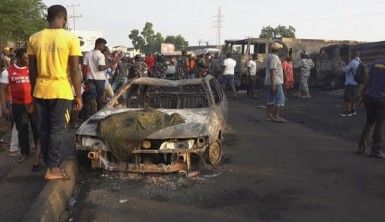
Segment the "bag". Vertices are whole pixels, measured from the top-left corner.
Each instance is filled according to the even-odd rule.
[[[365,68],[361,61],[354,76],[355,81],[360,84],[363,84],[365,81],[367,77],[366,69]]]

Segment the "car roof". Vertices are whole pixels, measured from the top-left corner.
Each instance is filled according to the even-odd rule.
[[[174,87],[190,85],[194,85],[201,84],[205,81],[207,81],[214,77],[211,76],[207,76],[202,78],[189,79],[177,80],[173,80],[161,79],[157,78],[143,77],[136,79],[132,81],[132,84],[141,85],[161,86],[170,86]]]

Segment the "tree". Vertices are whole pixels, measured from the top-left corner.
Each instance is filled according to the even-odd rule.
[[[175,45],[175,49],[179,51],[186,49],[189,45],[188,41],[187,41],[180,35],[175,36],[171,35],[168,35],[165,39],[164,43],[170,43]]]
[[[288,27],[280,25],[279,25],[275,28],[269,25],[262,28],[261,31],[259,38],[267,39],[282,38],[295,38],[295,34],[296,30],[293,26],[288,26]]]
[[[136,30],[132,30],[129,36],[129,37],[132,41],[132,43],[135,49],[139,49],[143,51],[144,49],[144,47],[146,43],[143,37],[139,35],[139,30],[135,29]]]
[[[160,32],[155,32],[154,29],[153,24],[149,22],[146,22],[144,27],[140,33],[138,29],[131,30],[129,37],[135,49],[140,49],[143,53],[156,52],[161,50],[161,43],[170,43],[175,44],[177,50],[181,50],[188,47],[188,43],[181,35],[175,36],[166,36],[166,40]]]
[[[20,44],[25,44],[27,41],[30,35],[42,29],[46,26],[46,22],[44,13],[46,9],[46,5],[40,0],[0,0],[0,28],[1,26],[0,38],[5,41],[9,40],[18,42]]]

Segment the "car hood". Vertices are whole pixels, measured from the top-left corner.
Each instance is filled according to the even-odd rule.
[[[207,123],[209,118],[210,112],[210,108],[204,108],[200,109],[156,109],[169,115],[174,113],[178,113],[185,121],[184,123],[173,126],[167,127],[156,132],[148,136],[147,139],[161,139],[184,138],[195,138],[200,136],[204,136],[208,135],[208,128]],[[141,109],[119,109],[105,108],[94,115],[81,125],[76,134],[81,136],[85,136],[98,137],[97,126],[98,128],[98,122],[107,117],[114,114],[133,111],[139,110]]]

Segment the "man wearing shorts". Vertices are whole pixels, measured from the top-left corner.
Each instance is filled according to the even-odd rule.
[[[267,89],[267,119],[271,121],[283,123],[287,121],[280,116],[282,112],[285,104],[285,96],[283,90],[283,82],[284,84],[283,71],[281,61],[278,55],[278,50],[284,47],[279,43],[275,42],[271,44],[271,52],[272,53],[268,54],[266,66],[265,85]]]
[[[359,98],[358,92],[359,90],[359,84],[356,80],[355,77],[357,73],[358,68],[361,62],[358,51],[353,51],[352,54],[353,59],[351,61],[348,65],[343,68],[343,71],[346,73],[345,82],[344,100],[345,104],[345,112],[341,114],[338,114],[342,117],[351,117],[356,115],[356,110],[357,102]]]

